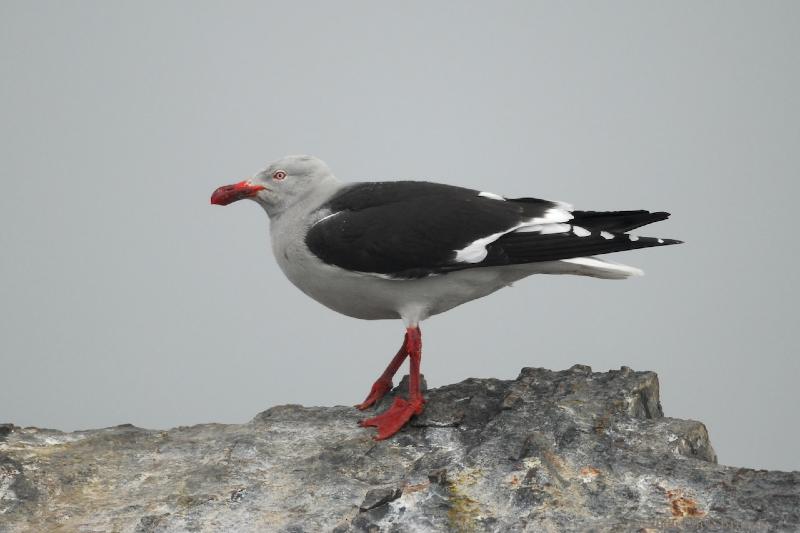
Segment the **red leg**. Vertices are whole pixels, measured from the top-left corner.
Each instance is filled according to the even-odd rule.
[[[413,416],[421,413],[425,403],[420,390],[421,333],[420,329],[416,326],[407,329],[406,338],[404,345],[407,349],[410,365],[409,391],[408,400],[398,397],[387,411],[375,417],[360,421],[360,426],[375,426],[379,430],[374,440],[383,440],[397,433]]]
[[[366,399],[361,403],[355,406],[357,409],[362,410],[366,409],[381,399],[393,386],[392,379],[393,377],[408,355],[408,349],[409,335],[406,333],[403,344],[388,366],[378,379],[374,383]]]

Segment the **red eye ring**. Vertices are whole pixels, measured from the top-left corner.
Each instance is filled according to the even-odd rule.
[[[273,179],[278,180],[284,180],[287,175],[287,173],[283,170],[278,170],[273,173]]]

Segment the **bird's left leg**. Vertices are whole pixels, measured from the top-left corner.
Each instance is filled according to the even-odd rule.
[[[357,409],[362,410],[366,409],[378,401],[392,388],[393,384],[392,379],[393,377],[408,355],[408,349],[409,335],[407,331],[405,335],[403,343],[401,347],[385,370],[372,386],[371,390],[366,399],[361,403],[355,406]]]
[[[421,332],[418,326],[414,326],[407,329],[405,347],[406,345],[410,364],[408,400],[397,397],[390,408],[385,412],[375,417],[360,421],[360,425],[377,427],[378,432],[374,440],[383,440],[395,434],[415,415],[420,414],[423,410],[425,402],[420,389],[421,336]]]

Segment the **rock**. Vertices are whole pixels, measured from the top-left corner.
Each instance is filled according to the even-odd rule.
[[[698,422],[663,417],[656,374],[625,369],[598,374],[583,365],[561,372],[525,367],[516,380],[474,379],[428,391],[426,411],[393,439],[376,443],[356,422],[363,414],[350,407],[276,406],[241,425],[206,424],[158,432],[128,425],[70,433],[0,424],[0,531],[118,531],[123,532],[248,531],[314,532],[491,531],[785,531],[800,530],[800,472],[759,471],[718,465],[704,425]],[[387,407],[397,389],[378,408]]]
[[[402,490],[398,488],[380,488],[369,490],[359,508],[362,513],[384,505],[400,497],[402,493]]]

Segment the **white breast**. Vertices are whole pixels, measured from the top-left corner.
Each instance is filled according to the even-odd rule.
[[[366,273],[353,272],[323,262],[308,249],[304,240],[310,222],[282,218],[272,221],[271,231],[273,252],[280,267],[289,280],[307,295],[329,308],[348,316],[367,320],[403,318],[408,324],[414,324],[432,315],[440,313],[466,302],[489,294],[529,274],[526,269],[503,267],[470,269],[418,279],[390,279]]]

